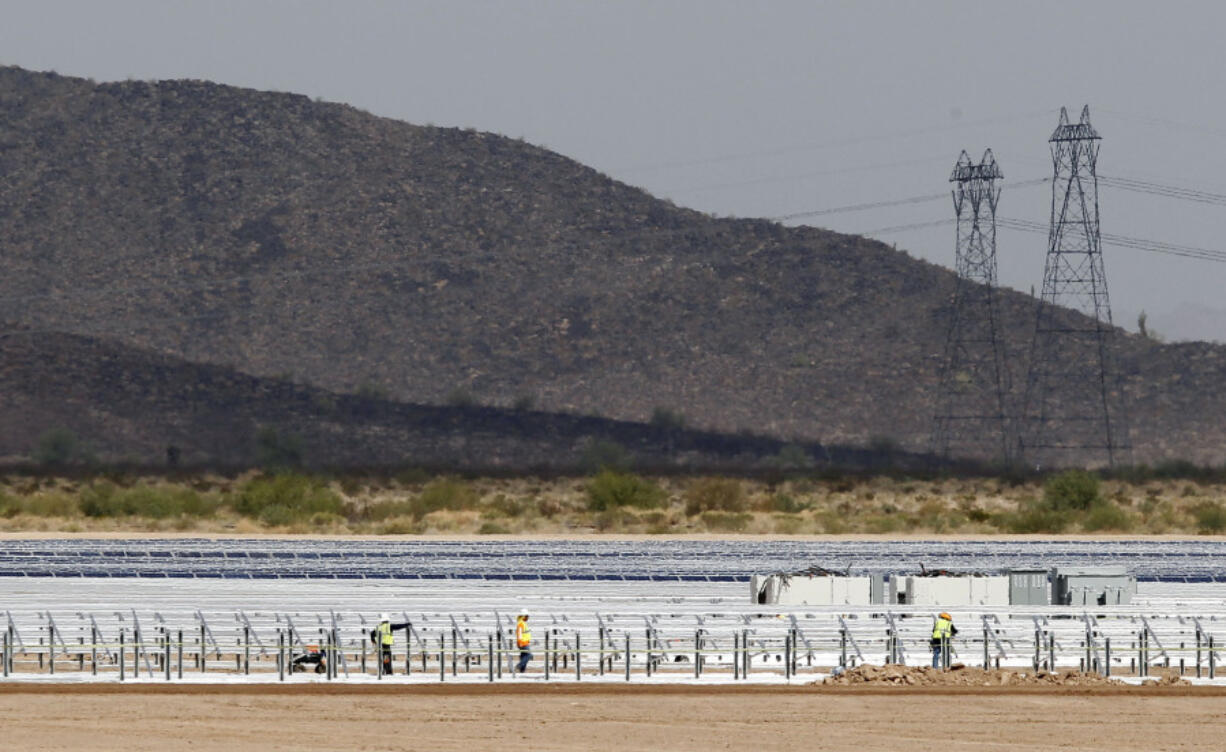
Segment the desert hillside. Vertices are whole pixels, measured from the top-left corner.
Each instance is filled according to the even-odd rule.
[[[660,408],[696,428],[834,443],[881,441],[919,450],[925,446],[953,285],[952,273],[865,238],[756,220],[717,219],[674,206],[547,150],[494,134],[407,124],[291,94],[250,91],[198,81],[98,83],[0,67],[0,318],[14,323],[4,331],[64,332],[310,388],[433,405],[520,406],[643,422]],[[1226,461],[1226,347],[1193,344],[1164,346],[1135,337],[1121,337],[1127,390],[1133,402],[1132,438],[1141,462],[1173,457],[1216,463]],[[1016,384],[1020,386],[1036,303],[1024,294],[1006,293],[1002,312]]]

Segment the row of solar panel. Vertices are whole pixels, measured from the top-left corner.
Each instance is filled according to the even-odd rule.
[[[10,558],[66,558],[89,557],[136,558],[241,558],[264,559],[377,558],[423,558],[443,556],[449,558],[524,558],[537,557],[560,558],[661,558],[663,554],[641,551],[614,552],[548,551],[523,551],[511,553],[453,550],[433,552],[410,551],[184,551],[94,550],[39,550],[11,551],[0,545],[0,561]],[[1181,551],[1064,551],[1053,555],[1062,558],[1130,559],[1145,558],[1189,558],[1226,556],[1226,551],[1217,553],[1204,553]],[[924,556],[938,556],[948,558],[970,558],[1003,561],[1024,557],[1022,553],[993,552],[989,554],[973,551],[958,550],[954,551],[923,551]],[[765,552],[733,554],[732,558],[762,558]],[[672,552],[673,557],[691,558],[694,554]],[[830,557],[841,556],[839,551],[823,554]],[[875,556],[884,556],[882,551],[869,552]],[[717,555],[727,559],[728,554],[721,552]],[[765,555],[781,556],[776,551]]]
[[[725,574],[618,574],[612,573],[590,574],[549,573],[545,574],[405,573],[376,572],[356,573],[304,572],[300,573],[243,571],[239,572],[199,571],[86,570],[78,571],[31,570],[0,570],[0,577],[115,578],[236,579],[245,580],[260,579],[427,580],[542,581],[595,581],[710,582],[749,582],[749,576]],[[1210,575],[1170,576],[1146,575],[1136,577],[1139,582],[1187,583],[1226,583],[1226,574]]]
[[[747,582],[750,577],[738,575],[656,574],[646,575],[598,574],[541,574],[401,573],[378,572],[358,573],[336,573],[322,572],[300,573],[236,571],[198,571],[85,570],[79,571],[31,570],[0,570],[0,577],[111,578],[131,577],[148,578],[209,579],[381,579],[431,580],[548,581],[623,581],[684,582]]]

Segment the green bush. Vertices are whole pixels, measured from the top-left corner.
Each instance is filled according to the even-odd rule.
[[[783,470],[796,470],[810,467],[814,464],[811,458],[802,446],[795,444],[787,444],[781,448],[777,455],[769,459],[771,464]]]
[[[1115,503],[1110,501],[1101,501],[1090,508],[1080,524],[1085,531],[1116,531],[1125,532],[1132,529],[1132,517]]]
[[[467,483],[459,480],[444,478],[429,482],[413,501],[415,515],[420,517],[435,511],[468,509],[476,506],[478,501],[477,495]]]
[[[1197,524],[1198,532],[1205,534],[1214,534],[1226,531],[1226,506],[1217,501],[1208,501],[1197,505],[1192,511]]]
[[[752,515],[745,513],[738,513],[715,511],[702,512],[701,518],[707,529],[716,532],[744,532],[752,519]]]
[[[233,508],[239,514],[259,520],[270,526],[281,526],[304,521],[319,513],[341,515],[345,511],[342,499],[334,492],[318,481],[305,476],[285,473],[269,477],[263,476],[248,481],[232,501]]]
[[[120,517],[133,516],[160,519],[183,516],[192,517],[202,517],[214,515],[218,505],[217,499],[203,496],[190,488],[163,488],[139,485],[128,488],[119,488],[107,481],[90,484],[79,492],[80,511],[88,517]]]
[[[687,488],[684,495],[686,514],[691,516],[707,511],[740,512],[745,510],[746,502],[743,486],[739,480],[727,478],[711,477],[696,480]]]
[[[1064,510],[1087,510],[1100,501],[1100,482],[1097,476],[1083,470],[1068,470],[1048,478],[1044,484],[1043,501],[1049,509],[1057,511]]]
[[[75,517],[81,514],[77,498],[68,494],[52,492],[23,497],[0,493],[0,517],[11,518],[20,515],[27,515],[39,517]]]
[[[92,461],[92,457],[87,447],[82,444],[74,432],[67,428],[57,427],[49,430],[40,435],[32,452],[32,458],[36,463],[51,466],[60,466],[75,463]]]
[[[631,455],[622,445],[614,441],[602,439],[597,439],[589,443],[585,448],[579,461],[580,467],[586,471],[593,473],[605,470],[626,471],[631,465]]]
[[[477,533],[481,535],[498,535],[511,533],[509,529],[495,522],[487,521],[477,530]]]
[[[808,505],[799,502],[793,497],[785,493],[776,493],[770,497],[770,511],[794,514],[809,509]]]
[[[301,437],[291,433],[282,435],[274,427],[264,426],[257,430],[255,438],[257,463],[262,467],[271,470],[280,470],[301,466],[303,458],[303,449]]]
[[[666,501],[668,495],[655,483],[632,474],[605,469],[588,481],[586,489],[588,509],[592,511],[603,511],[623,507],[650,508],[662,506]]]
[[[1002,515],[998,520],[998,526],[1004,528],[1007,532],[1022,534],[1047,533],[1060,533],[1069,525],[1069,515],[1066,511],[1053,509],[1046,503],[1035,500],[1031,500],[1023,503],[1015,513]]]

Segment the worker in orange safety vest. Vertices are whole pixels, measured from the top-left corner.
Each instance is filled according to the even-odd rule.
[[[521,609],[517,617],[515,633],[516,645],[520,652],[516,669],[518,673],[523,673],[533,656],[529,650],[531,643],[531,632],[528,623],[529,615],[526,610]]]

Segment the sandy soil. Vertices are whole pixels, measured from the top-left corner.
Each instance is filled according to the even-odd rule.
[[[1222,749],[1226,699],[1220,688],[1173,687],[1156,690],[867,690],[819,688],[722,688],[527,685],[483,687],[314,687],[286,689],[274,686],[145,688],[137,686],[0,686],[0,724],[6,750],[226,750],[461,750],[680,750],[684,752],[719,750],[855,750],[859,752],[1019,752],[1061,750],[1114,750],[1132,752]]]

